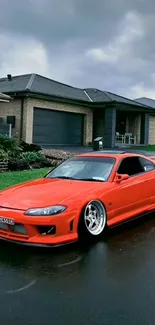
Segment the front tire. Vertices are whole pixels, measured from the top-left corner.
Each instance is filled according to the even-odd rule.
[[[106,210],[102,202],[98,200],[91,200],[93,201],[89,201],[87,205],[84,208],[83,212],[81,216],[79,228],[80,235],[85,236],[86,235],[92,238],[97,238],[101,236],[104,232],[107,226],[107,219]]]

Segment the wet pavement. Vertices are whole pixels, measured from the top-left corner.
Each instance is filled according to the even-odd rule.
[[[6,244],[0,241],[0,323],[7,325],[26,325],[30,324],[35,325],[87,325],[148,325],[155,324],[155,216],[148,216],[144,218],[109,231],[105,238],[95,243],[80,243],[57,249],[35,249]]]

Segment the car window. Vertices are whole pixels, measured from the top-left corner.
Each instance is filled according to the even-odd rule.
[[[99,181],[107,181],[109,178],[111,174],[113,168],[115,164],[116,160],[115,158],[89,157],[81,157],[77,158],[73,158],[69,159],[62,163],[46,176],[46,177],[51,178],[71,178],[77,180],[84,180],[88,179],[94,181],[98,180]]]
[[[142,166],[140,162],[139,157],[126,157],[128,158],[124,158],[121,162],[117,171],[118,174],[128,174],[130,176],[136,175],[141,173],[144,172],[144,168]]]
[[[147,159],[140,157],[140,161],[144,170],[144,172],[147,172],[155,169],[155,164],[151,162]]]

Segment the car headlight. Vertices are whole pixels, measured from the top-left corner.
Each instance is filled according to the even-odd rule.
[[[42,208],[34,208],[28,209],[25,213],[25,215],[32,216],[53,216],[61,213],[67,209],[67,207],[66,206],[56,205],[55,206],[51,206]]]

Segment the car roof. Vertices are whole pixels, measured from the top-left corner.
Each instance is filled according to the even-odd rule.
[[[125,154],[126,152],[126,151],[112,150],[102,150],[98,151],[95,152],[95,151],[92,153],[96,154],[94,153],[99,154],[109,154],[116,155]]]
[[[145,156],[137,153],[129,153],[125,151],[113,150],[101,150],[99,151],[95,151],[87,153],[79,154],[75,156],[86,157],[105,157],[118,158],[116,159],[122,158],[123,155],[124,159],[126,157],[131,157],[136,156],[143,157]],[[150,157],[145,157],[148,158]]]

